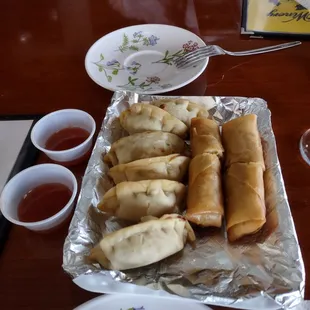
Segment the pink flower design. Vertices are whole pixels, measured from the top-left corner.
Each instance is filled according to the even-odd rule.
[[[187,53],[197,50],[199,47],[197,42],[194,42],[190,40],[191,41],[189,41],[182,46],[184,50],[185,53]]]

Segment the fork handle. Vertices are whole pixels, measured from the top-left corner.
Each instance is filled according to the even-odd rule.
[[[299,41],[296,41],[292,42],[266,47],[261,48],[245,51],[237,52],[233,52],[225,51],[225,53],[226,53],[233,56],[244,56],[258,54],[264,53],[271,52],[288,48],[296,46],[301,44],[301,42]]]

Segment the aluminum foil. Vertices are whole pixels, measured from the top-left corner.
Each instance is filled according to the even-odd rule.
[[[209,304],[247,308],[253,307],[245,305],[262,298],[271,301],[279,308],[292,308],[302,300],[304,295],[305,275],[303,262],[286,193],[276,149],[276,144],[271,123],[271,114],[265,101],[259,98],[227,97],[185,97],[208,108],[210,116],[221,124],[242,115],[253,113],[258,115],[258,126],[262,139],[265,160],[267,169],[264,176],[266,196],[267,222],[262,231],[243,244],[231,244],[226,240],[225,230],[199,229],[197,233],[197,243],[196,250],[187,245],[182,252],[150,266],[124,272],[103,270],[99,265],[89,264],[86,258],[91,248],[99,242],[103,235],[123,227],[125,223],[113,217],[109,217],[100,212],[94,207],[102,195],[113,185],[107,176],[108,167],[102,162],[102,155],[106,153],[114,141],[125,135],[119,124],[118,115],[135,102],[149,102],[157,99],[170,97],[143,95],[122,91],[114,93],[104,120],[85,173],[79,198],[64,246],[63,257],[63,269],[77,281],[87,275],[87,285],[78,284],[88,290],[99,292],[123,292],[140,293],[149,288],[148,293],[164,292],[196,300]]]

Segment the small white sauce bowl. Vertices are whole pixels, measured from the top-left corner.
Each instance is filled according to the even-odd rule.
[[[78,187],[76,178],[70,170],[60,165],[54,164],[41,164],[25,169],[16,175],[7,183],[2,192],[0,199],[0,205],[1,211],[5,218],[14,224],[22,226],[34,231],[46,231],[54,228],[61,224],[69,217],[74,206],[74,200],[77,194]],[[71,197],[67,204],[56,214],[44,220],[36,222],[23,222],[18,219],[18,208],[21,201],[28,192],[38,186],[49,183],[59,183],[64,185],[72,191]]]
[[[59,163],[65,163],[77,160],[85,155],[89,151],[92,146],[92,141],[96,128],[96,124],[92,116],[82,110],[72,109],[66,109],[53,112],[45,116],[36,123],[31,132],[31,140],[35,147],[46,154],[52,160]],[[84,129],[89,132],[88,138],[82,143],[75,147],[66,150],[56,151],[46,149],[45,146],[48,139],[55,133],[61,130],[70,127],[78,127]]]

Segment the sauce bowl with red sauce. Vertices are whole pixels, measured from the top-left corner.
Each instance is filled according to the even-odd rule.
[[[26,169],[16,175],[7,183],[2,192],[0,199],[0,205],[2,214],[12,223],[22,226],[34,231],[46,232],[54,229],[68,219],[71,215],[74,206],[74,202],[78,188],[76,178],[70,170],[60,165],[54,164],[41,164]]]
[[[60,163],[68,166],[80,162],[79,159],[84,159],[89,152],[92,146],[92,141],[96,128],[95,120],[87,113],[83,111],[75,109],[66,109],[53,112],[40,119],[33,128],[31,135],[31,139],[36,148],[43,152],[56,163]]]

